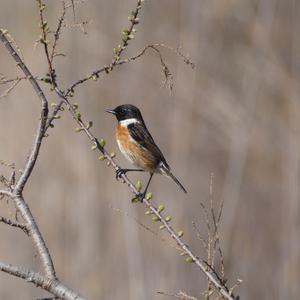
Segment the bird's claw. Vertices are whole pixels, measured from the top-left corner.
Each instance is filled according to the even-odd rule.
[[[116,178],[117,180],[121,178],[123,174],[126,174],[126,170],[125,170],[121,168],[120,167],[117,171],[116,169]]]
[[[144,198],[145,198],[146,193],[144,192],[142,193],[140,193],[135,196],[131,201],[133,203],[141,202],[142,203]]]

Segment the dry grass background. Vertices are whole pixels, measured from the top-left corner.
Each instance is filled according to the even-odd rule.
[[[115,119],[104,113],[104,108],[112,108],[121,103],[132,103],[140,107],[150,130],[163,151],[174,171],[188,189],[187,197],[171,181],[155,175],[151,188],[156,200],[165,204],[175,226],[184,230],[186,240],[201,253],[201,243],[197,240],[191,225],[192,220],[202,223],[200,203],[208,201],[210,174],[214,173],[214,197],[225,201],[222,228],[222,240],[228,279],[231,283],[238,277],[245,280],[238,293],[242,299],[299,299],[300,256],[299,251],[299,130],[300,4],[295,0],[186,0],[146,1],[141,13],[137,36],[124,56],[137,53],[145,44],[163,42],[175,47],[181,45],[195,62],[197,68],[193,71],[177,57],[165,50],[164,55],[174,76],[175,91],[170,97],[168,90],[160,88],[161,82],[159,60],[151,52],[138,61],[121,67],[108,75],[79,88],[75,97],[83,116],[94,121],[94,132],[107,140],[108,148],[119,153],[114,138]],[[65,111],[44,143],[38,163],[25,192],[26,196],[50,249],[60,278],[90,299],[165,299],[157,291],[175,292],[181,289],[196,297],[205,288],[205,279],[194,266],[186,264],[168,245],[140,227],[129,217],[124,216],[111,207],[118,208],[141,220],[152,228],[157,228],[145,216],[141,205],[131,205],[129,189],[115,181],[113,171],[97,160],[85,136],[74,133],[75,123]],[[58,58],[56,67],[59,78],[66,86],[72,81],[111,61],[112,50],[119,42],[122,28],[127,25],[127,16],[135,4],[135,0],[89,1],[76,9],[77,20],[92,20],[86,36],[76,29],[66,30],[59,48],[67,54],[67,58]],[[38,117],[39,102],[28,84],[22,82],[18,88],[0,103],[0,159],[17,164],[21,168],[31,145]],[[37,2],[33,1],[5,0],[0,3],[0,27],[7,28],[22,49],[25,60],[35,74],[44,74],[47,70],[40,46],[35,49],[33,44],[39,35]],[[28,266],[39,263],[32,256],[33,249],[23,234],[1,225],[0,260]],[[42,297],[44,293],[15,278],[0,273],[0,299],[30,299]],[[0,73],[12,76],[17,73],[14,63],[4,49],[0,47]],[[61,1],[47,0],[47,15],[50,25],[56,24]],[[1,215],[13,213],[3,201],[0,205]],[[127,165],[122,156],[117,155],[120,165]],[[8,170],[1,166],[0,173],[7,174]],[[49,93],[49,99],[56,101],[54,94]],[[140,174],[131,176],[138,179]]]

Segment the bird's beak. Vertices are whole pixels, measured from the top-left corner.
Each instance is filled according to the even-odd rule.
[[[114,110],[108,109],[104,111],[108,112],[106,113],[110,113],[115,115],[116,113]]]

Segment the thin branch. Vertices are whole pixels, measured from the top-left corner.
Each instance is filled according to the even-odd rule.
[[[23,230],[28,236],[29,232],[25,224],[22,224],[20,223],[7,218],[3,217],[0,216],[0,223],[3,223],[12,227],[18,228],[22,230]]]
[[[114,54],[115,52],[114,58],[111,64],[110,65],[110,70],[111,70],[116,66],[119,61],[122,54],[127,47],[130,40],[134,38],[135,29],[135,25],[139,24],[139,21],[138,16],[139,12],[142,7],[142,2],[143,4],[144,0],[138,0],[136,6],[136,7],[128,18],[130,22],[130,25],[128,29],[123,30],[122,35],[123,35],[122,39],[122,43],[116,48],[114,50]]]
[[[206,264],[197,257],[182,240],[177,234],[176,232],[164,217],[145,197],[142,201],[157,219],[157,220],[163,224],[169,235],[173,238],[177,244],[192,260],[213,284],[217,291],[222,294],[225,298],[230,300],[234,300],[234,296],[230,295],[227,287],[220,281],[215,272],[208,268]],[[91,132],[89,128],[82,120],[78,115],[76,111],[71,104],[68,99],[60,89],[56,86],[55,90],[58,96],[63,99],[73,117],[76,122],[80,127],[80,131],[83,131],[94,145],[105,157],[113,168],[117,171],[121,168],[115,163],[109,152],[102,146],[100,144],[98,140]],[[140,194],[138,190],[137,190],[135,186],[126,175],[127,174],[122,174],[121,176],[123,180],[129,187],[135,196],[139,198]]]
[[[173,52],[183,58],[185,63],[189,65],[194,69],[194,65],[188,57],[179,52],[175,49],[171,47],[164,44],[151,44],[146,46],[139,52],[135,55],[129,58],[123,59],[115,62],[115,66],[118,66],[132,62],[140,58],[149,50],[154,50],[159,56],[162,67],[162,73],[165,77],[164,78],[164,82],[165,86],[169,81],[169,88],[173,88],[172,80],[173,76],[170,71],[163,59],[159,49],[157,48],[161,47],[165,48]],[[83,78],[76,81],[70,85],[65,94],[66,97],[72,96],[74,92],[75,88],[87,81],[92,80],[97,80],[101,73],[109,74],[112,69],[112,62],[111,64],[102,66],[101,68],[94,71],[89,75]],[[55,108],[50,116],[49,116],[46,127],[46,130],[51,126],[54,119],[61,109],[64,102],[65,101],[61,101]]]
[[[162,292],[156,292],[159,294],[166,296],[174,297],[182,300],[196,300],[198,299],[192,296],[190,296],[185,293],[181,291],[177,292],[179,293],[174,294]]]
[[[71,300],[84,300],[84,298],[64,285],[59,280],[55,279],[51,279],[47,278],[40,274],[29,270],[1,262],[0,263],[0,270],[11,275],[21,278],[49,292],[54,295],[60,299]]]
[[[22,192],[27,181],[30,176],[38,156],[41,144],[42,139],[44,134],[44,130],[48,113],[48,103],[46,98],[44,94],[39,85],[27,67],[23,62],[20,57],[14,49],[5,35],[5,31],[0,29],[0,39],[8,51],[17,63],[17,64],[21,69],[25,75],[29,80],[33,87],[33,88],[40,99],[42,104],[41,117],[38,128],[36,137],[33,148],[28,159],[24,170],[16,185],[14,192],[17,194],[22,193]]]
[[[45,272],[50,279],[56,279],[56,274],[51,256],[49,251],[44,240],[40,231],[33,217],[29,207],[22,196],[19,195],[14,198],[16,206],[18,210],[21,214],[27,225],[28,230],[31,237],[37,249],[42,262],[44,266]]]
[[[56,30],[54,34],[54,41],[52,47],[50,58],[50,62],[52,65],[53,61],[54,57],[55,57],[57,44],[60,37],[62,26],[65,18],[66,12],[66,6],[64,1],[62,1],[62,7],[63,5],[62,12],[62,13],[59,19],[58,24]],[[72,4],[74,15],[74,19],[75,17],[75,10],[73,1],[72,0]]]
[[[11,192],[4,190],[0,190],[0,195],[11,197],[13,197],[13,194]]]
[[[34,78],[29,70],[12,46],[8,39],[6,38],[4,30],[0,30],[0,40],[17,63],[25,75],[29,80],[34,90],[40,99],[41,101],[41,115],[34,144],[22,174],[17,182],[13,191],[15,203],[26,223],[30,234],[38,251],[46,273],[49,278],[55,279],[56,277],[54,266],[49,251],[41,234],[29,208],[22,195],[23,189],[31,174],[36,162],[39,152],[42,140],[44,136],[45,129],[48,113],[48,102],[42,90],[37,82]]]
[[[2,99],[8,96],[9,93],[20,83],[21,79],[16,79],[18,80],[14,80],[11,86],[7,89],[0,95],[0,99]]]

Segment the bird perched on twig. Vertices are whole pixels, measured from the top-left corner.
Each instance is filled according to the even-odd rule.
[[[162,153],[154,141],[146,126],[139,109],[133,105],[129,104],[125,104],[116,107],[115,109],[106,111],[115,115],[118,121],[118,124],[116,130],[116,137],[119,148],[122,153],[131,163],[135,165],[138,169],[118,169],[116,176],[118,178],[130,171],[141,171],[150,173],[150,177],[144,191],[140,196],[141,201],[144,198],[154,173],[158,173],[166,176],[174,180],[177,185],[187,194],[187,191],[175,176],[171,173],[170,168],[165,159]]]

